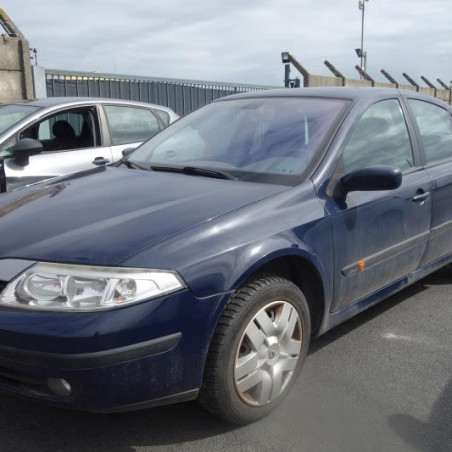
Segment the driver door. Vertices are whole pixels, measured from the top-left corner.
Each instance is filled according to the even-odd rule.
[[[356,124],[349,139],[344,146],[341,159],[337,170],[340,177],[362,167],[373,165],[389,165],[403,170],[402,185],[395,190],[377,191],[353,191],[341,199],[331,199],[326,203],[332,219],[334,247],[334,296],[332,311],[337,311],[366,297],[416,270],[426,249],[430,228],[431,212],[430,181],[426,171],[416,166],[406,122],[398,99],[388,99],[376,103],[367,110]]]
[[[88,169],[93,167],[93,160],[98,157],[102,157],[112,162],[112,154],[110,148],[102,145],[97,110],[95,106],[64,110],[40,120],[20,131],[18,135],[11,139],[7,146],[12,147],[17,141],[23,138],[32,138],[41,142],[44,150],[38,155],[30,156],[28,166],[19,166],[13,158],[5,160],[5,169],[8,191],[32,183],[62,175]]]

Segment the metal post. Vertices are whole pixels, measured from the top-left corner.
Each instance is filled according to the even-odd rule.
[[[366,71],[366,62],[367,56],[365,52],[364,51],[364,31],[365,9],[365,5],[368,0],[359,0],[359,8],[362,12],[362,18],[361,37],[361,41],[360,58],[361,62],[360,66],[362,70]]]
[[[416,87],[416,91],[419,91],[419,86],[409,75],[404,72],[402,75],[412,86]]]
[[[365,70],[364,69],[363,63],[364,55],[364,27],[365,7],[365,0],[363,0],[362,3],[362,18],[361,37],[361,65],[360,63],[361,69]]]
[[[285,68],[284,86],[287,88],[289,88],[290,84],[290,64],[286,62],[284,70]]]
[[[388,73],[384,70],[382,68],[381,72],[389,81],[391,83],[396,85],[396,88],[399,88],[399,85],[397,81]]]

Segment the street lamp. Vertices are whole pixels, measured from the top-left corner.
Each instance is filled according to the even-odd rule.
[[[363,55],[361,49],[362,48],[356,48],[355,51],[358,57],[359,58],[363,58],[364,60],[364,71],[366,71],[367,65],[367,52],[365,51]]]
[[[364,26],[365,8],[365,4],[370,0],[359,0],[359,9],[360,9],[362,13],[362,17],[361,38],[361,46],[360,51],[358,55],[359,56],[361,60],[361,64],[360,65],[362,70],[366,70],[365,64],[366,56],[367,56],[365,51],[364,53]]]
[[[285,64],[290,63],[290,53],[288,52],[283,52],[281,53],[282,63]]]
[[[294,80],[290,78],[291,67],[290,67],[292,60],[292,58],[289,52],[282,52],[281,55],[282,62],[284,65],[285,71],[284,82],[284,86],[287,88],[299,88],[300,86],[300,80],[297,76]]]

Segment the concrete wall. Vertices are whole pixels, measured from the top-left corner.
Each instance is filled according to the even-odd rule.
[[[47,98],[46,73],[45,68],[38,66],[32,66],[33,82],[34,94],[36,98]]]
[[[452,90],[416,86],[412,85],[378,82],[374,81],[372,77],[363,71],[362,74],[367,80],[352,79],[346,78],[329,62],[325,60],[325,65],[330,69],[335,76],[324,76],[312,74],[298,61],[291,55],[291,62],[303,77],[303,87],[327,87],[336,86],[359,87],[394,88],[398,88],[402,90],[415,91],[431,96],[436,97],[452,105]],[[359,71],[361,70],[357,67]]]
[[[359,87],[393,88],[397,88],[395,84],[390,83],[374,82],[364,80],[352,79],[339,77],[317,76],[319,75],[308,74],[304,80],[304,86],[309,87],[323,87],[336,86]],[[416,91],[426,95],[438,98],[451,105],[452,105],[452,90],[438,89],[426,87],[418,87],[411,85],[404,85],[400,84],[398,87],[400,90]]]
[[[308,79],[308,85],[306,86],[344,86],[344,79],[340,77],[335,77],[321,76],[309,74]]]
[[[444,102],[452,104],[452,90],[437,90],[437,97],[444,101]]]
[[[0,9],[0,32],[4,32],[0,38],[0,103],[6,103],[12,101],[23,99],[30,99],[34,97],[29,52],[29,46],[27,41],[3,10]],[[1,23],[6,24],[7,28],[3,27]]]
[[[392,83],[389,83],[375,82],[373,86],[377,88],[397,88],[397,85]]]
[[[348,79],[346,79],[346,83],[345,86],[350,87],[372,87],[372,82],[364,80]]]
[[[418,92],[423,93],[421,94],[429,95],[435,97],[436,91],[435,89],[431,88],[429,88],[419,87]]]
[[[399,89],[411,91],[417,91],[417,87],[416,87],[412,85],[399,85]]]

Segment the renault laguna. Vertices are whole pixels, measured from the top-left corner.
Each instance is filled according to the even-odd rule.
[[[384,89],[325,88],[253,92],[221,99],[177,121],[117,163],[42,182],[0,196],[0,391],[63,407],[102,412],[123,411],[194,399],[228,422],[242,424],[255,421],[272,411],[290,391],[307,355],[311,336],[317,336],[452,261],[452,121],[450,107],[438,100],[412,92]],[[33,143],[18,150],[13,158],[26,158],[33,153]]]

